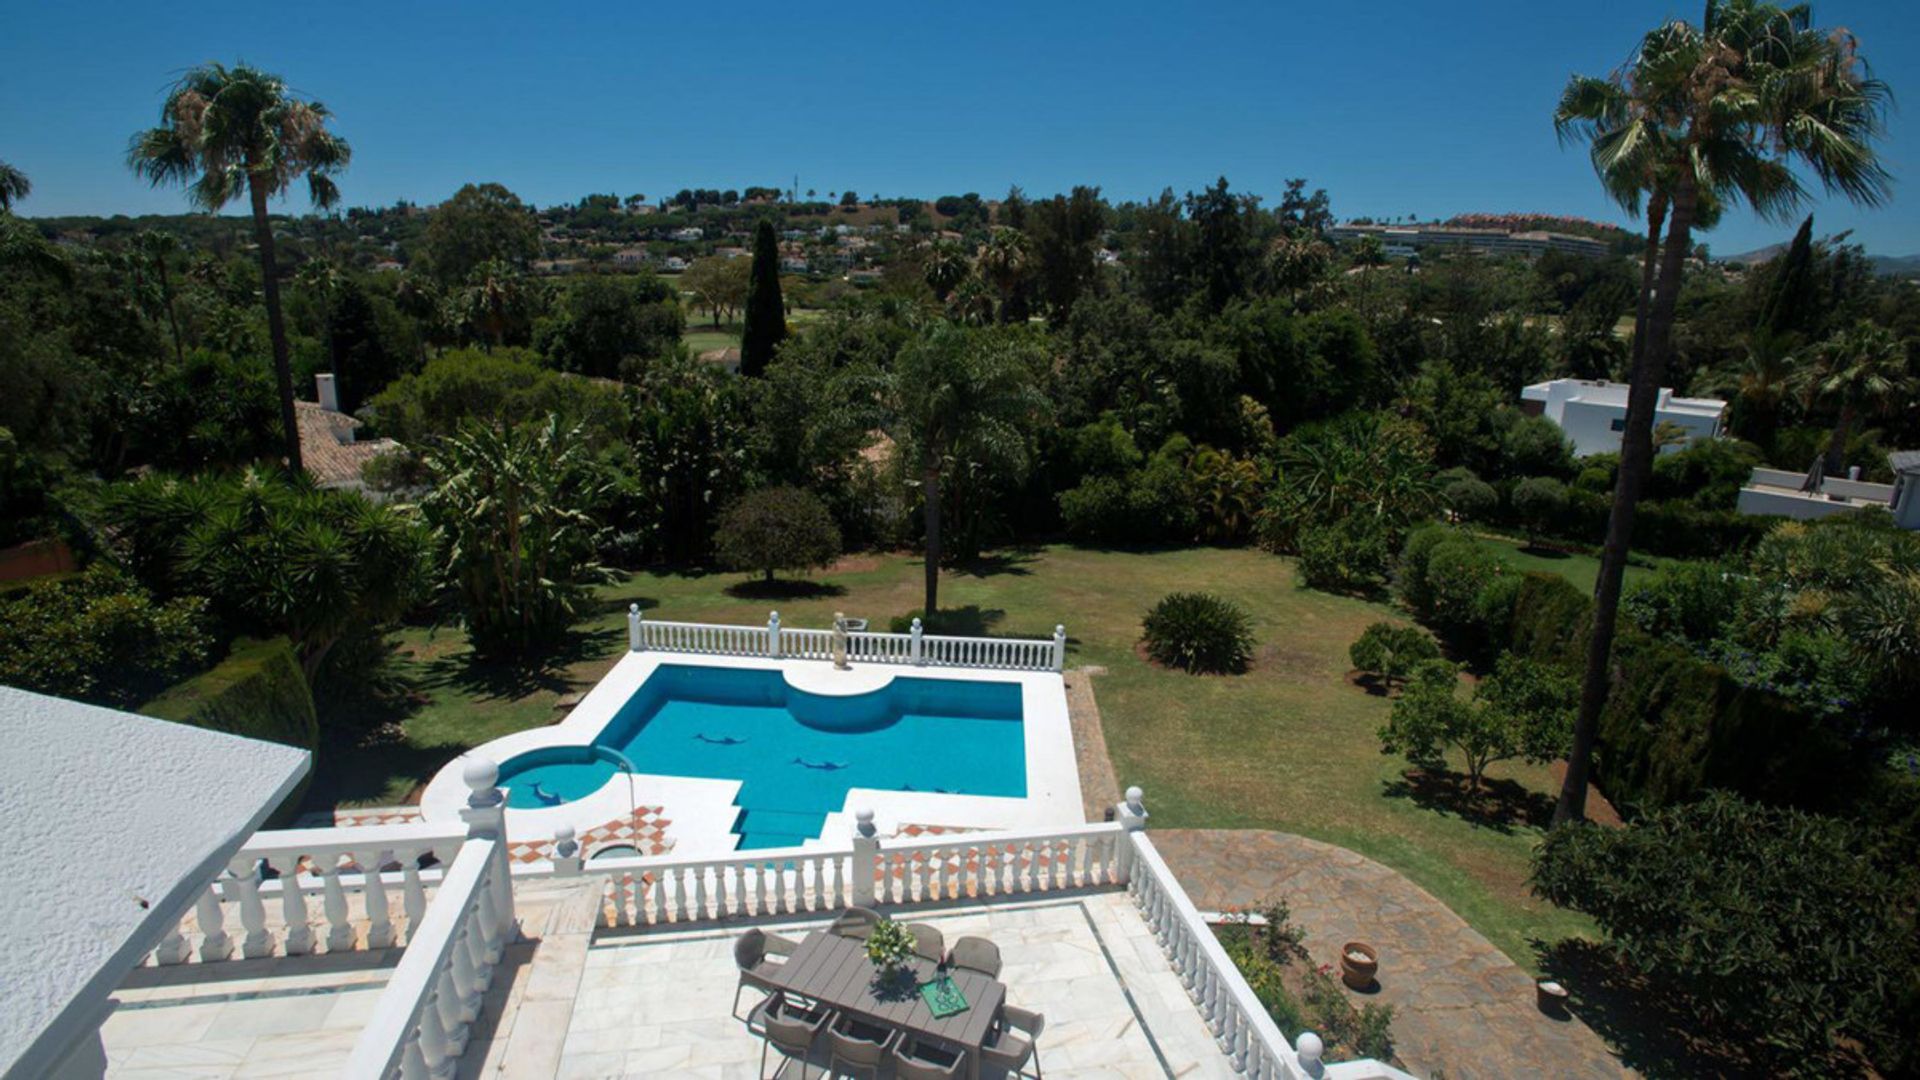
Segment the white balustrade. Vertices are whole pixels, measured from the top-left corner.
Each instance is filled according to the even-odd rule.
[[[1057,628],[1053,639],[1006,639],[925,634],[917,619],[910,633],[859,631],[848,634],[848,656],[851,661],[883,664],[953,666],[1014,670],[1060,670],[1064,662],[1064,629]],[[822,660],[831,659],[832,631],[783,626],[776,611],[764,627],[667,621],[644,618],[636,606],[628,612],[631,650]]]
[[[415,1077],[451,1075],[499,955],[490,955],[485,939],[499,929],[493,902],[493,879],[504,872],[503,841],[477,837],[464,844],[446,871],[433,902],[418,926],[411,928],[411,938],[355,1048],[344,1075],[359,1077]]]

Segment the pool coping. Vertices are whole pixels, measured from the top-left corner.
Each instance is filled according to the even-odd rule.
[[[442,768],[427,785],[419,805],[426,820],[456,822],[470,794],[461,774],[469,758],[482,755],[497,763],[538,748],[592,743],[661,664],[781,671],[791,685],[813,693],[864,693],[880,688],[901,676],[1018,684],[1021,692],[1027,796],[1017,798],[851,788],[842,809],[828,813],[820,836],[803,844],[803,848],[839,847],[854,831],[856,811],[872,809],[879,834],[889,836],[908,823],[973,829],[1015,829],[1081,824],[1085,815],[1064,681],[1061,673],[864,663],[840,673],[826,660],[728,656],[649,650],[626,653],[560,724],[508,734],[467,751]],[[729,831],[738,809],[733,803],[742,781],[634,773],[632,803],[662,807],[675,855],[704,856],[732,853],[737,836]],[[549,840],[562,825],[580,832],[631,812],[628,788],[616,778],[588,796],[561,806],[506,810],[508,836],[526,840]]]

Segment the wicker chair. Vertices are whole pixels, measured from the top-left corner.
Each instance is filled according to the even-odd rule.
[[[874,926],[883,919],[878,912],[867,908],[854,906],[848,908],[829,925],[828,933],[863,941],[871,932]]]
[[[789,939],[754,928],[744,932],[735,940],[734,955],[739,972],[739,979],[731,1012],[735,1019],[739,1018],[738,1008],[742,991],[749,987],[771,995],[779,989],[774,977],[784,961],[772,958],[790,956],[797,944]],[[750,1014],[748,1021],[750,1028],[752,1023]]]
[[[1009,1005],[1003,1005],[982,1053],[983,1064],[1005,1070],[1009,1075],[1024,1076],[1024,1068],[1031,1059],[1035,1080],[1041,1077],[1037,1041],[1045,1025],[1044,1015]]]
[[[800,1062],[802,1079],[806,1078],[813,1046],[822,1031],[833,1020],[833,1013],[827,1009],[802,1007],[789,1000],[785,994],[776,991],[754,1007],[748,1018],[749,1029],[757,1019],[764,1039],[759,1075],[764,1077],[769,1051],[777,1051],[786,1059]]]
[[[957,939],[949,951],[948,962],[953,967],[978,972],[992,978],[998,978],[1003,965],[998,946],[988,939],[971,936],[964,936]]]
[[[951,1080],[962,1075],[963,1058],[959,1055],[939,1047],[921,1043],[916,1040],[903,1039],[894,1052],[893,1063],[895,1080]]]
[[[944,935],[937,928],[921,923],[907,923],[906,928],[916,941],[915,954],[936,964],[944,963],[945,957]]]
[[[848,1016],[842,1016],[826,1028],[829,1051],[829,1074],[836,1077],[849,1070],[867,1071],[877,1080],[900,1037],[900,1032]]]

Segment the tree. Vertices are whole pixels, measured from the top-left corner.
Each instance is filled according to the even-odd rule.
[[[1033,262],[1031,241],[1024,232],[1012,227],[1001,227],[993,230],[977,257],[977,271],[993,288],[999,300],[998,319],[1004,323],[1024,322],[1027,316],[1023,293]]]
[[[1251,218],[1257,206],[1254,196],[1231,194],[1226,177],[1220,177],[1215,184],[1196,194],[1190,192],[1186,198],[1186,213],[1195,231],[1194,272],[1199,288],[1204,291],[1208,310],[1218,313],[1229,301],[1245,294],[1255,255]]]
[[[1355,668],[1379,680],[1388,689],[1406,680],[1421,663],[1439,659],[1439,650],[1431,635],[1419,627],[1380,621],[1369,625],[1350,647],[1349,658]]]
[[[1612,955],[1649,984],[1684,995],[1707,1025],[1706,1037],[1724,1036],[1759,1051],[1761,1060],[1730,1071],[1819,1075],[1909,1075],[1914,1067],[1912,985],[1920,963],[1920,930],[1914,923],[1911,874],[1875,851],[1884,841],[1856,824],[1788,809],[1761,806],[1717,790],[1696,801],[1652,811],[1622,829],[1586,824],[1550,832],[1536,853],[1531,886],[1546,901],[1590,914],[1605,932]],[[1865,1068],[1844,1046],[1857,1047],[1878,1068]]]
[[[1069,195],[1060,195],[1032,203],[1027,212],[1029,224],[1026,229],[1033,242],[1036,293],[1049,322],[1058,327],[1066,321],[1081,295],[1092,289],[1099,276],[1095,250],[1105,223],[1105,206],[1098,187],[1076,186]]]
[[[1634,520],[1653,456],[1652,436],[1658,392],[1666,377],[1682,277],[1693,248],[1692,229],[1741,199],[1766,216],[1777,217],[1797,206],[1805,194],[1789,162],[1803,163],[1827,188],[1870,206],[1885,201],[1890,181],[1872,146],[1883,130],[1888,89],[1869,75],[1853,35],[1813,28],[1806,7],[1785,9],[1752,0],[1709,0],[1702,26],[1672,20],[1646,35],[1633,60],[1607,78],[1573,77],[1561,97],[1553,119],[1562,138],[1585,140],[1605,193],[1633,213],[1645,205],[1649,226],[1621,462],[1597,581],[1576,735],[1555,821],[1583,818],[1593,748],[1610,684],[1609,664]]]
[[[745,300],[740,373],[751,378],[761,376],[771,362],[778,347],[787,337],[788,332],[779,276],[779,252],[772,221],[763,218],[756,227],[749,282]]]
[[[274,236],[268,209],[269,198],[284,194],[296,179],[305,176],[312,205],[323,210],[337,204],[339,192],[331,177],[349,164],[350,147],[326,127],[332,113],[322,103],[293,98],[281,78],[240,63],[230,68],[216,63],[190,69],[170,90],[163,105],[161,125],[134,135],[127,155],[130,168],[154,185],[187,185],[191,202],[210,213],[245,195],[250,202],[279,393],[288,467],[296,473],[302,469],[287,332],[282,312]]]
[[[715,328],[720,328],[723,319],[731,320],[744,304],[748,293],[752,261],[738,258],[707,257],[695,260],[680,277],[679,285],[693,294],[696,303],[709,311]]]
[[[929,247],[924,276],[936,299],[944,303],[950,295],[969,275],[971,267],[964,250],[958,243],[944,239],[934,241]]]
[[[1567,490],[1562,482],[1553,478],[1536,476],[1524,479],[1515,486],[1511,498],[1514,510],[1526,527],[1528,546],[1535,546],[1540,535],[1553,530],[1561,521],[1567,506]]]
[[[1909,369],[1907,348],[1891,331],[1863,320],[1820,343],[1814,350],[1814,361],[1799,379],[1809,397],[1830,403],[1837,411],[1825,455],[1825,469],[1829,475],[1843,475],[1847,442],[1860,416],[1888,413],[1910,401],[1916,385]]]
[[[942,325],[907,346],[898,357],[891,377],[889,433],[905,451],[911,475],[919,479],[925,520],[925,616],[930,619],[937,613],[939,563],[941,555],[941,484],[950,467],[982,459],[996,459],[1014,473],[1024,473],[1029,459],[1029,431],[1046,404],[1037,387],[1036,371],[1045,360],[1034,341],[1018,329],[977,329]]]
[[[481,264],[475,271],[459,298],[461,320],[470,339],[477,339],[487,351],[509,344],[525,345],[530,342],[536,304],[536,286],[518,269],[506,261],[495,259]]]
[[[135,249],[146,262],[153,275],[159,294],[158,298],[168,321],[176,364],[183,362],[184,353],[170,263],[180,250],[180,241],[173,233],[148,228],[137,234],[134,241]]]
[[[716,545],[723,562],[736,569],[761,571],[770,584],[779,570],[801,571],[830,565],[841,552],[841,535],[825,505],[813,494],[791,486],[759,489],[738,499],[720,516]]]
[[[439,570],[452,589],[476,651],[514,656],[553,642],[565,633],[590,596],[590,587],[608,579],[605,571],[594,559],[600,527],[581,507],[600,497],[578,431],[563,428],[558,417],[505,429],[466,424],[423,458],[433,483],[419,508],[434,532]]]
[[[466,284],[483,264],[497,260],[519,268],[540,253],[540,232],[533,210],[511,191],[499,183],[469,184],[430,214],[424,240],[424,255],[432,271],[445,286]]]
[[[535,349],[561,370],[603,378],[621,378],[633,361],[657,358],[678,345],[684,325],[684,315],[667,288],[650,273],[635,277],[591,275],[572,283],[564,292],[555,314],[539,323],[535,338]]]
[[[1463,755],[1469,792],[1479,792],[1487,767],[1495,762],[1519,758],[1536,763],[1554,760],[1564,753],[1570,739],[1576,683],[1547,665],[1505,653],[1470,700],[1457,696],[1457,666],[1443,660],[1428,660],[1418,664],[1380,733],[1383,752],[1402,753],[1410,762],[1432,771],[1444,770],[1449,747]]]
[[[9,163],[0,160],[0,212],[11,212],[14,203],[24,199],[31,193],[31,183],[25,173]]]

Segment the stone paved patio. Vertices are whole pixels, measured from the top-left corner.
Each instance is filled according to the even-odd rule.
[[[1533,979],[1438,900],[1391,869],[1348,850],[1289,834],[1262,831],[1153,829],[1149,834],[1200,910],[1254,906],[1276,897],[1288,901],[1294,921],[1308,930],[1306,946],[1315,963],[1336,964],[1341,943],[1362,940],[1378,949],[1381,967],[1377,994],[1351,996],[1393,1005],[1396,1052],[1412,1071],[1425,1077],[1443,1072],[1451,1080],[1539,1076],[1615,1078],[1630,1074],[1584,1022],[1549,1018],[1536,1008]]]

